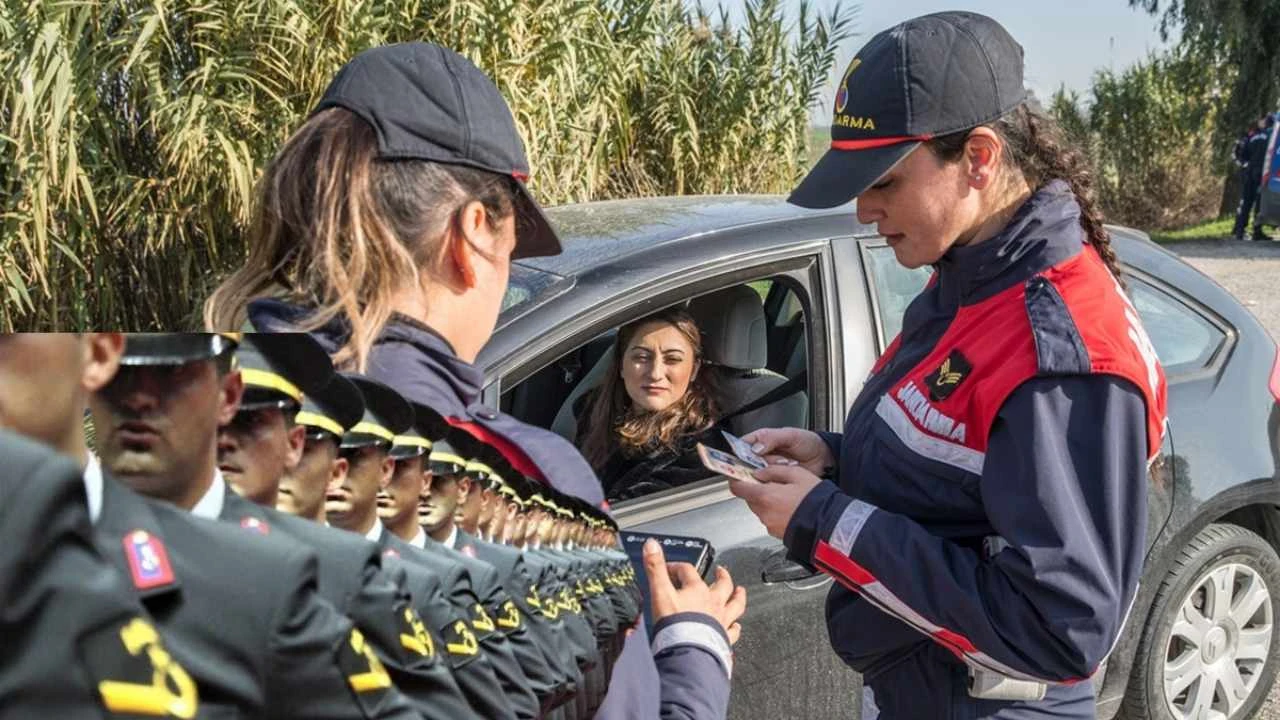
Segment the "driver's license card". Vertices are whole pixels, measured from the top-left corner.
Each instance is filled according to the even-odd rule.
[[[736,457],[705,445],[698,443],[697,448],[698,453],[704,465],[713,472],[727,477],[734,480],[755,483],[759,482],[752,473],[753,467]]]
[[[764,469],[768,464],[763,458],[753,451],[751,445],[744,440],[735,436],[727,431],[722,430],[722,434],[728,443],[735,455],[741,460],[757,469]]]

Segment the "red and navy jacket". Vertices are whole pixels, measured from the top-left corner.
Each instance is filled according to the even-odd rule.
[[[1135,309],[1081,231],[1078,205],[1066,184],[1056,180],[1033,195],[996,238],[951,250],[938,262],[933,280],[905,312],[902,332],[880,359],[850,410],[843,434],[825,436],[837,460],[836,481],[823,483],[804,498],[784,536],[792,558],[828,572],[838,583],[828,598],[827,617],[832,645],[846,662],[864,673],[877,703],[891,717],[917,717],[933,708],[970,704],[992,705],[971,715],[986,718],[1000,703],[972,700],[956,689],[972,667],[1051,684],[1047,702],[1092,704],[1088,678],[1111,649],[1136,592],[1145,550],[1147,465],[1163,444],[1166,395],[1164,375]]]
[[[506,460],[523,475],[601,507],[604,502],[602,487],[588,463],[571,443],[550,431],[524,423],[480,402],[484,376],[478,368],[458,358],[449,343],[431,328],[397,314],[383,331],[370,352],[367,375],[388,385],[411,401],[437,410],[447,421],[501,452]],[[725,630],[709,614],[681,613],[662,620],[647,632],[642,623],[627,638],[610,677],[608,695],[594,717],[609,720],[698,720],[724,717],[728,706],[732,653]],[[255,329],[270,332],[288,331],[305,323],[307,310],[268,298],[250,303],[250,321]],[[349,334],[344,322],[335,321],[311,334],[331,353],[336,352]]]

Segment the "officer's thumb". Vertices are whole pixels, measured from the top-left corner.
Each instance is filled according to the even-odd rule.
[[[653,612],[655,620],[661,615],[665,615],[665,606],[667,599],[674,589],[669,573],[662,548],[656,540],[650,538],[643,544],[643,561],[650,588],[650,597],[653,604]]]

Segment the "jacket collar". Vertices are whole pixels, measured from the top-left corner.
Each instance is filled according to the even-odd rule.
[[[1024,202],[1004,228],[992,238],[975,245],[951,248],[937,263],[937,289],[941,303],[946,307],[975,304],[1078,254],[1086,239],[1079,222],[1080,208],[1068,184],[1061,180],[1054,180],[1045,185]]]
[[[458,358],[451,344],[433,329],[404,315],[394,314],[379,337],[370,353],[367,376],[390,384],[410,401],[430,407],[447,416],[463,417],[466,413],[466,408],[479,400],[483,383],[483,374],[472,365]],[[306,322],[309,309],[276,299],[260,299],[249,303],[249,319],[255,329],[266,332],[281,332],[295,330]],[[336,318],[310,333],[331,355],[345,344],[351,333],[346,319]],[[430,382],[430,378],[444,379],[451,392]]]

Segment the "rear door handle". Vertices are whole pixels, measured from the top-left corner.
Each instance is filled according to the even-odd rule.
[[[762,581],[767,584],[784,583],[790,583],[806,580],[819,574],[817,570],[812,570],[786,558],[786,547],[779,547],[767,554],[762,564]]]

